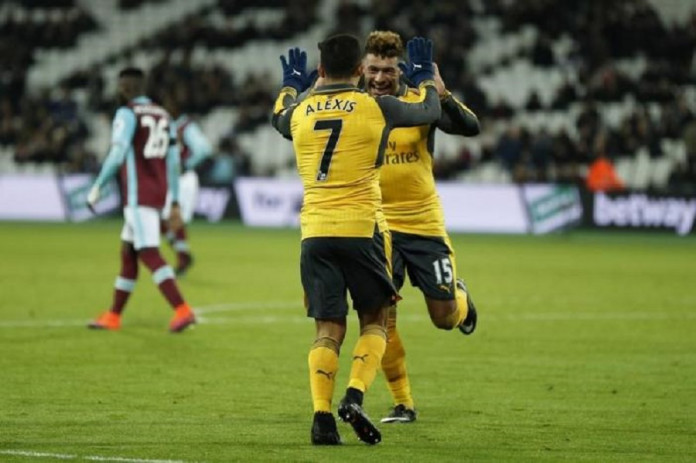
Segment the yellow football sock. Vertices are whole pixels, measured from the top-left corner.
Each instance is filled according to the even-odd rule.
[[[382,367],[395,405],[402,404],[410,409],[414,409],[414,402],[411,393],[410,383],[406,368],[405,355],[405,351],[398,332],[396,328],[396,307],[391,307],[387,328],[387,341],[385,353],[382,359]]]
[[[338,342],[331,338],[324,337],[316,339],[309,353],[308,359],[311,395],[312,396],[314,412],[331,412],[331,404],[334,391],[336,374],[338,370],[339,346]]]
[[[359,390],[365,392],[375,379],[377,371],[380,367],[382,358],[386,348],[386,331],[384,327],[377,325],[367,325],[361,330],[361,334],[357,341],[353,354],[353,359],[348,386]]]
[[[457,321],[455,326],[459,326],[463,322],[466,317],[468,313],[468,297],[467,293],[462,290],[457,288],[455,292],[456,296],[457,314]]]

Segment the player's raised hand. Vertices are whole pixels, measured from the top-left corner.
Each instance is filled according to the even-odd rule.
[[[90,190],[87,197],[87,205],[90,211],[94,214],[96,214],[95,205],[99,201],[100,197],[100,191],[99,187],[95,185]]]
[[[415,37],[407,42],[408,63],[400,63],[399,66],[409,80],[417,86],[422,82],[426,80],[432,80],[434,76],[432,57],[432,41],[422,37]]]
[[[297,47],[289,49],[287,58],[283,55],[280,56],[281,63],[283,71],[283,87],[291,87],[300,92],[302,92],[311,86],[316,76],[316,72],[313,72],[308,75],[306,70],[307,58],[306,52]]]

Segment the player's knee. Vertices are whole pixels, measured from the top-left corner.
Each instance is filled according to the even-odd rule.
[[[139,258],[148,269],[152,272],[154,272],[166,264],[160,253],[158,248],[144,248],[138,251]]]
[[[439,310],[430,310],[430,317],[432,322],[438,329],[447,330],[451,330],[457,326],[458,318],[458,311],[455,303],[452,300],[451,303],[443,305]]]
[[[456,325],[456,319],[453,320],[453,317],[449,317],[435,318],[431,318],[432,322],[437,329],[448,330],[452,330]]]
[[[158,286],[167,280],[175,280],[175,275],[173,269],[168,265],[161,255],[158,248],[143,248],[138,253],[140,259],[151,272],[153,280]]]
[[[344,340],[346,332],[346,327],[345,320],[338,321],[334,320],[316,320],[316,340],[323,340],[322,343],[330,343],[335,342],[338,347],[340,347]],[[325,347],[331,348],[331,346],[327,345]]]

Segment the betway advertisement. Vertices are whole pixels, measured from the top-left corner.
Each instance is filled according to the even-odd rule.
[[[511,185],[464,184],[460,182],[439,182],[437,186],[444,212],[447,229],[454,232],[499,233],[519,234],[532,232],[545,233],[576,224],[582,215],[582,208],[579,194],[575,188],[552,185],[531,185],[524,187]],[[246,225],[272,227],[298,227],[302,201],[302,185],[298,179],[275,179],[241,178],[234,183],[242,220]]]
[[[631,193],[611,194],[597,193],[589,197],[586,220],[590,225],[601,228],[664,230],[671,230],[680,235],[686,235],[694,232],[694,222],[696,218],[696,197],[663,195],[656,195],[641,193]]]
[[[498,233],[548,233],[576,226],[581,215],[585,226],[603,229],[665,230],[680,235],[695,234],[696,208],[696,196],[659,195],[634,192],[611,194],[580,192],[576,187],[550,184],[528,185],[504,185],[464,184],[457,182],[439,182],[437,186],[441,198],[448,230],[455,232]],[[215,222],[225,218],[236,218],[238,213],[246,225],[270,227],[298,227],[302,198],[302,185],[298,179],[240,178],[235,181],[234,186],[201,187],[195,211],[197,216]],[[66,176],[21,174],[2,174],[0,178],[0,220],[75,221],[89,220],[94,217],[85,207],[86,195],[94,177],[87,175],[70,175]],[[112,213],[120,209],[120,197],[115,181],[104,189],[102,199],[98,205],[98,215]]]

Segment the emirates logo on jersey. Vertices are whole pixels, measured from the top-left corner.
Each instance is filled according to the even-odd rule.
[[[384,163],[385,165],[408,164],[415,163],[420,160],[420,155],[418,151],[407,151],[403,152],[389,152],[385,153]]]

